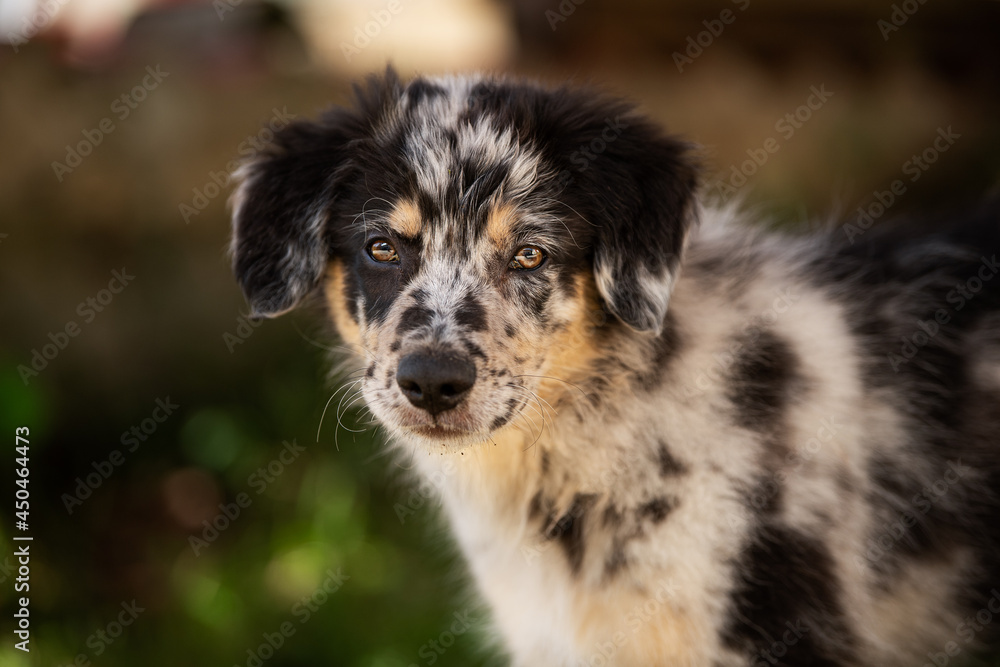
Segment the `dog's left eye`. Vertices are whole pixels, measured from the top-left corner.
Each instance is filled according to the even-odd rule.
[[[546,257],[544,251],[537,247],[533,246],[524,246],[517,251],[509,263],[509,267],[513,269],[524,270],[529,270],[537,268],[545,261]]]
[[[399,262],[399,257],[393,245],[387,241],[378,241],[372,242],[368,248],[369,255],[375,260],[379,262]]]

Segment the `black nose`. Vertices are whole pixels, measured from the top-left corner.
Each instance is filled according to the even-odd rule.
[[[471,361],[455,356],[422,352],[405,355],[400,361],[397,371],[397,383],[402,392],[413,405],[426,410],[434,416],[458,405],[474,385],[476,377],[476,368]]]

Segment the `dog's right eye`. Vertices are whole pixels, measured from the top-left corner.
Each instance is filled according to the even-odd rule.
[[[381,240],[372,242],[368,248],[369,255],[376,261],[385,263],[398,262],[399,257],[393,245],[387,241]]]

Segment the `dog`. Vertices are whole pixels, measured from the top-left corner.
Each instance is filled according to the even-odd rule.
[[[748,225],[738,209],[709,206],[700,194],[695,147],[664,133],[627,103],[588,90],[479,75],[401,80],[391,69],[356,86],[356,104],[279,130],[270,148],[245,167],[233,198],[233,269],[255,317],[274,317],[315,296],[326,306],[336,330],[364,369],[359,384],[367,406],[423,477],[439,480],[441,505],[514,666],[842,666],[945,665],[994,646],[1000,599],[1000,263],[1000,207],[987,205],[962,219],[916,231],[918,225],[879,225],[848,241],[836,228],[795,235]]]

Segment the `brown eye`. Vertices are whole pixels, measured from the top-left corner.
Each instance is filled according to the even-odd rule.
[[[534,246],[526,246],[519,249],[509,263],[509,267],[513,269],[526,270],[534,269],[540,266],[544,261],[546,256],[542,250]]]
[[[399,262],[398,254],[392,244],[386,241],[374,241],[369,247],[369,253],[372,258],[379,262]]]

